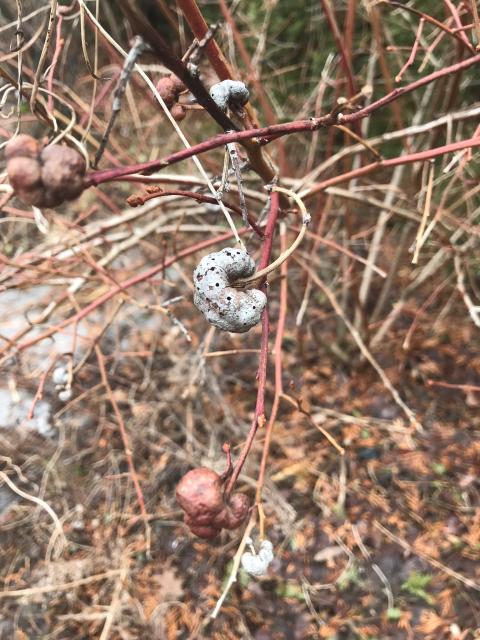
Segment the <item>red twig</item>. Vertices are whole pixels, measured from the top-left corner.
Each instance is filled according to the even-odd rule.
[[[194,35],[200,43],[202,41],[203,48],[212,66],[220,80],[232,79],[232,71],[215,39],[212,37],[207,38],[209,28],[195,0],[176,0],[179,6]]]
[[[457,31],[451,29],[443,23],[430,15],[400,2],[392,0],[383,0],[382,4],[401,9],[409,12],[422,18],[456,39],[462,45],[467,48],[474,54],[475,50],[468,40],[464,40]]]
[[[259,365],[257,374],[258,384],[256,404],[253,420],[244,445],[233,471],[232,475],[225,489],[225,494],[228,496],[232,491],[248,455],[259,427],[263,427],[265,423],[265,396],[268,353],[269,323],[268,305],[264,311],[262,317],[262,331],[260,349]]]
[[[53,360],[42,374],[40,378],[40,382],[28,413],[27,417],[30,421],[34,417],[34,413],[35,407],[38,401],[40,401],[43,397],[43,392],[47,377],[53,366],[55,362],[55,357]]]
[[[348,4],[347,13],[345,20],[344,27],[344,33],[343,40],[348,63],[351,67],[352,62],[352,58],[353,40],[355,28],[356,12],[357,0],[348,0]]]
[[[460,36],[464,42],[467,47],[472,48],[470,43],[467,37],[462,28],[463,26],[457,9],[453,3],[449,0],[444,0],[444,1],[448,8],[452,16],[457,27],[458,32]]]
[[[254,415],[251,426],[244,445],[225,490],[226,495],[231,493],[246,460],[254,440],[258,427],[265,425],[265,396],[268,353],[269,323],[268,306],[264,310],[262,317],[262,331],[259,364],[257,376],[258,380],[258,384],[256,405]],[[271,192],[270,208],[266,226],[261,256],[258,267],[259,271],[269,265],[273,241],[273,236],[277,221],[279,212],[279,192]]]
[[[368,174],[380,168],[386,168],[404,164],[408,164],[427,160],[449,153],[480,146],[480,138],[473,138],[465,140],[420,152],[389,159],[363,166],[348,172],[335,176],[320,183],[313,184],[308,193],[309,197],[333,185],[358,177]]]
[[[127,202],[130,206],[134,207],[142,205],[146,202],[157,197],[161,197],[174,195],[191,198],[200,202],[218,205],[218,201],[214,198],[210,196],[196,192],[175,189],[163,190],[159,188],[159,189],[146,194],[132,195],[127,198]],[[259,237],[263,237],[263,233],[249,213],[247,217],[249,223]],[[224,201],[225,206],[242,217],[242,212],[239,207]]]
[[[400,82],[407,68],[414,62],[418,49],[419,40],[421,36],[425,20],[422,16],[419,22],[415,39],[410,55],[406,62],[401,69],[395,78],[395,82]]]
[[[282,377],[282,346],[287,308],[288,282],[287,278],[288,268],[288,260],[281,265],[280,272],[281,279],[280,288],[280,307],[274,347],[275,357],[275,385],[274,398],[272,408],[266,428],[265,438],[256,491],[256,500],[257,504],[261,502],[262,490],[265,480],[266,468],[275,421],[283,392]],[[282,253],[286,250],[286,233],[280,233],[280,249]]]
[[[202,142],[187,149],[182,150],[164,158],[142,163],[92,172],[88,174],[86,181],[88,185],[96,185],[123,177],[133,173],[148,171],[152,172],[172,165],[178,162],[213,149],[223,146],[229,142],[234,142],[257,138],[261,138],[265,144],[279,136],[308,131],[312,131],[339,123],[338,113],[333,113],[317,118],[313,118],[260,128],[221,134]],[[361,119],[405,95],[443,77],[462,71],[480,62],[480,53],[467,59],[436,71],[405,86],[396,88],[378,100],[353,113],[343,115],[340,121],[344,125],[349,124]]]
[[[357,92],[356,85],[351,64],[344,45],[344,38],[340,32],[336,18],[330,0],[320,0],[335,41],[336,46],[340,55],[340,60],[346,76],[348,87],[348,94],[351,99]]]

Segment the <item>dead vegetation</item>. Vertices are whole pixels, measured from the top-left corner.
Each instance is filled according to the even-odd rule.
[[[324,638],[330,640],[474,640],[480,637],[480,496],[479,492],[480,266],[478,258],[480,109],[478,84],[480,26],[476,1],[374,2],[202,2],[77,0],[73,2],[8,0],[0,5],[0,147],[20,132],[36,138],[34,158],[22,153],[36,179],[9,179],[2,150],[0,172],[0,639]],[[268,308],[259,324],[246,333],[225,333],[209,325],[193,305],[193,271],[205,254],[241,244],[256,259],[257,271],[247,283],[268,293]],[[226,496],[247,495],[252,506],[240,529],[227,530],[216,483],[213,541],[192,536],[174,493],[185,472],[200,466],[214,470]],[[220,79],[246,82],[251,102],[219,108],[208,91]],[[257,553],[264,538],[272,542],[274,557],[258,579],[241,569],[242,552]],[[73,187],[65,164],[48,177],[42,149],[77,159]]]

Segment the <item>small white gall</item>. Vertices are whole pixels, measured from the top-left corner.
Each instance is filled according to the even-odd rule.
[[[52,374],[52,379],[55,385],[66,385],[68,381],[68,372],[66,368],[62,366],[57,366],[54,370]]]
[[[214,101],[221,110],[226,111],[228,107],[235,110],[239,110],[249,101],[249,90],[243,82],[231,80],[225,80],[215,84],[210,89],[210,95]]]
[[[64,402],[68,402],[71,398],[73,394],[73,393],[71,388],[67,388],[58,392],[58,397],[60,401]]]
[[[274,557],[272,543],[268,540],[264,540],[261,544],[258,554],[250,552],[246,552],[242,555],[241,560],[242,566],[246,572],[253,576],[259,577],[267,574],[268,568]]]

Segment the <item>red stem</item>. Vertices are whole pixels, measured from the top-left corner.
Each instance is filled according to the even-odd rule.
[[[266,432],[260,467],[256,493],[256,502],[260,503],[266,472],[266,468],[275,421],[283,392],[282,377],[282,346],[287,309],[288,281],[287,277],[288,269],[288,260],[281,265],[280,273],[281,277],[280,288],[280,307],[274,346],[275,356],[275,393],[271,413],[266,428]],[[281,244],[280,249],[283,253],[286,249],[286,234],[280,234]]]
[[[451,29],[443,23],[430,15],[400,2],[393,0],[384,0],[382,4],[407,11],[421,18],[437,27],[439,29],[457,39],[460,44],[467,48],[473,53],[476,52],[474,48],[468,41],[463,39],[457,31]]]
[[[264,145],[272,139],[289,134],[307,131],[314,131],[320,128],[338,124],[338,113],[332,113],[321,117],[291,122],[260,128],[221,134],[187,149],[182,150],[164,158],[142,163],[92,172],[87,175],[86,182],[87,186],[96,185],[123,177],[130,174],[146,171],[152,172],[161,169],[188,158],[222,146],[229,142],[233,142],[257,138],[263,138]],[[396,88],[385,96],[354,113],[342,115],[341,121],[343,125],[355,122],[367,116],[382,107],[419,88],[448,75],[462,71],[480,62],[480,53],[467,59],[436,71],[403,87]]]
[[[340,60],[346,76],[348,85],[348,94],[350,98],[354,96],[357,91],[352,69],[349,58],[345,49],[344,38],[339,29],[335,14],[332,7],[330,0],[320,0],[334,39],[338,51],[340,55]]]
[[[471,49],[471,45],[466,35],[462,29],[463,26],[460,17],[456,8],[453,3],[449,0],[443,0],[449,9],[454,21],[457,26],[458,32],[460,36],[464,42],[467,47]]]
[[[150,193],[130,196],[127,200],[128,204],[133,207],[139,206],[152,199],[161,197],[174,195],[191,198],[199,202],[207,203],[215,205],[218,205],[218,201],[214,197],[197,192],[173,189],[166,190],[158,189],[160,190]],[[256,223],[250,214],[247,214],[247,218],[250,225],[259,237],[263,237],[264,233]],[[242,216],[242,212],[239,207],[224,201],[225,206],[240,216]]]
[[[423,26],[425,22],[424,18],[421,18],[418,25],[414,43],[411,50],[409,57],[395,78],[395,82],[400,82],[407,68],[412,65],[415,60],[421,35],[423,30]]]
[[[265,424],[265,397],[268,351],[269,326],[268,305],[264,311],[262,317],[262,331],[258,372],[257,374],[258,382],[256,405],[253,420],[243,448],[238,459],[231,477],[226,485],[225,494],[228,496],[231,492],[239,476],[252,445],[259,426]],[[272,248],[274,231],[276,226],[279,212],[279,192],[272,192],[268,217],[266,225],[261,257],[258,265],[259,271],[269,265]]]
[[[333,177],[326,180],[320,183],[313,184],[308,193],[308,198],[330,186],[361,176],[365,175],[379,168],[385,168],[427,160],[437,157],[444,154],[480,146],[480,137],[465,140],[420,152],[389,159],[367,165]]]
[[[204,40],[208,33],[209,28],[195,0],[176,0],[179,6],[194,35],[198,41]],[[232,71],[224,57],[221,50],[214,37],[210,37],[204,44],[203,48],[212,66],[220,80],[232,79]]]

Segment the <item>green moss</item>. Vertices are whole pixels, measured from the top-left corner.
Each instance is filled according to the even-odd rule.
[[[341,575],[337,582],[338,589],[343,592],[349,589],[350,587],[361,584],[362,581],[357,564],[354,562],[352,562],[349,568],[345,571]]]
[[[387,619],[390,621],[398,621],[401,617],[402,613],[401,609],[394,607],[387,609]]]
[[[409,576],[407,580],[402,584],[401,589],[416,598],[423,600],[428,604],[433,605],[435,601],[433,597],[425,590],[430,584],[432,580],[432,576],[428,574],[424,574],[419,572],[413,571]]]
[[[278,585],[275,590],[276,595],[285,598],[295,599],[301,602],[305,602],[305,596],[302,587],[297,583],[292,581],[288,581]]]

